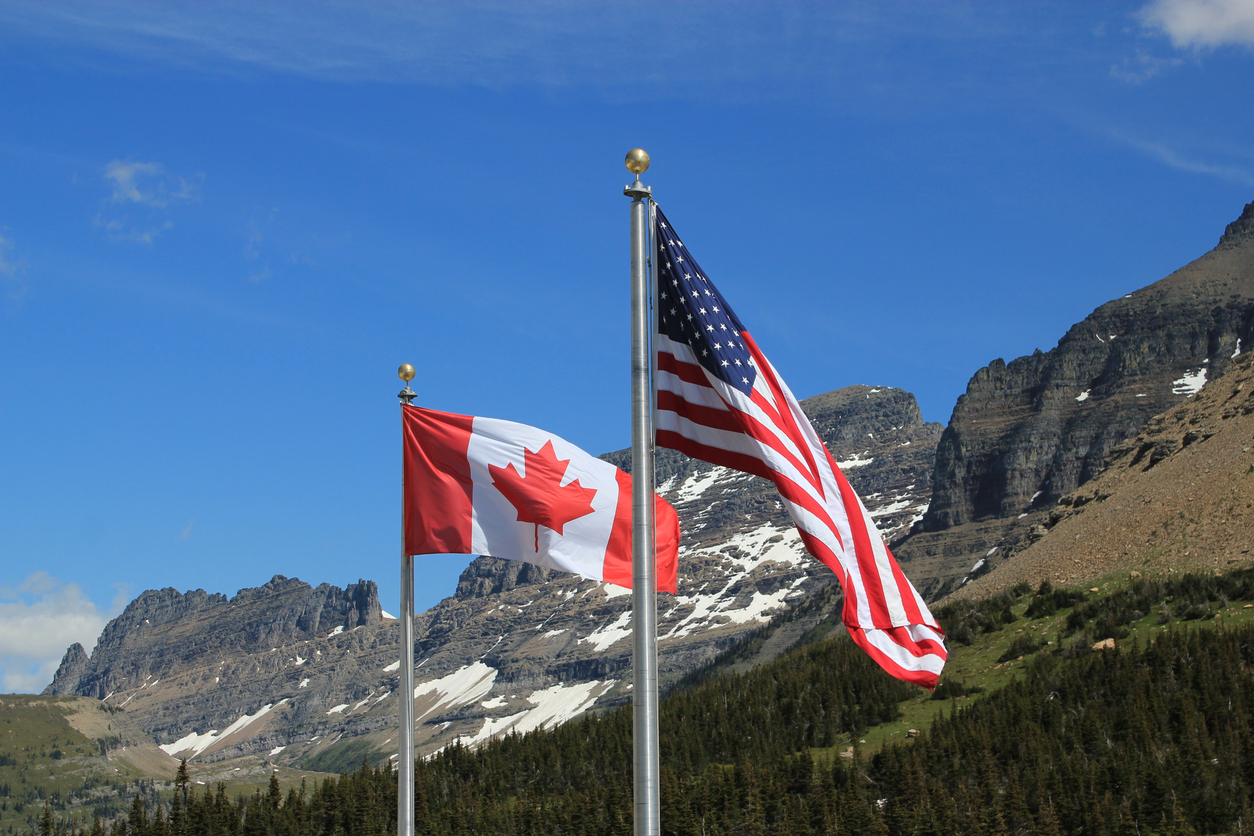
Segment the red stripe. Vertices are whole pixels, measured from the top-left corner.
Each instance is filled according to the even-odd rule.
[[[780,430],[791,439],[805,457],[808,467],[800,469],[813,475],[816,488],[820,495],[824,494],[821,479],[819,479],[817,465],[808,441],[804,436],[791,409],[790,398],[785,396],[783,389],[770,364],[765,358],[748,332],[744,331],[741,335],[756,363],[760,374],[767,383],[778,406],[776,420]]]
[[[819,494],[824,494],[816,472],[781,443],[776,433],[771,432],[760,420],[729,403],[727,409],[719,409],[685,400],[681,394],[673,390],[659,388],[657,395],[657,407],[659,411],[670,411],[695,423],[713,429],[741,434],[774,451],[789,462],[797,471],[804,474]],[[808,452],[808,445],[804,439],[790,438],[800,449]],[[755,392],[752,400],[762,408],[768,408]],[[750,472],[759,475],[767,475],[755,470]]]
[[[439,412],[406,405],[402,407],[404,488],[403,495],[404,540],[406,554],[469,554],[471,549],[472,484],[467,453],[473,425],[473,417]]]
[[[688,401],[675,391],[658,388],[658,410],[675,412],[697,424],[715,429],[738,433],[744,433],[744,428],[736,413],[723,409],[718,409]]]
[[[868,529],[856,494],[828,453],[828,458],[836,478],[851,529],[854,533],[855,553],[860,566],[876,626],[885,627],[892,626],[888,611],[886,587],[892,583],[901,602],[903,610],[910,623],[921,624],[934,623],[934,619],[924,616],[913,593],[913,588],[885,544],[891,578],[883,577],[875,560],[871,537],[883,539],[877,530]]]
[[[674,431],[659,429],[656,433],[656,445],[663,448],[674,449],[691,457],[717,465],[748,473],[768,479],[773,479],[774,474],[761,460],[749,455],[703,444]]]
[[[705,371],[700,365],[682,361],[673,354],[659,351],[657,357],[659,370],[675,375],[685,382],[707,388],[712,388]]]
[[[907,668],[902,667],[893,659],[884,654],[868,640],[863,631],[858,629],[850,629],[850,634],[854,641],[886,671],[893,676],[904,681],[929,689],[934,690],[938,680],[938,675],[928,670]],[[939,653],[918,653],[914,656],[936,655],[943,659],[947,658],[942,645]],[[896,636],[892,636],[894,642],[900,644]],[[893,628],[894,632],[905,628]]]

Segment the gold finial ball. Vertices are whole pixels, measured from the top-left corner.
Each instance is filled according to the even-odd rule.
[[[406,363],[399,366],[398,373],[399,378],[406,382],[407,384],[414,379],[416,373],[413,365]]]
[[[636,148],[628,152],[626,156],[625,163],[627,169],[638,177],[649,168],[650,162],[650,158],[648,153],[642,149]]]

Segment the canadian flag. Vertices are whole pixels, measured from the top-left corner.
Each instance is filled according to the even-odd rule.
[[[531,426],[489,418],[451,414],[406,405],[402,407],[404,442],[404,536],[406,554],[475,554],[528,562],[631,588],[631,476],[559,437]],[[675,510],[664,500],[655,496],[656,588],[676,593],[679,526]]]

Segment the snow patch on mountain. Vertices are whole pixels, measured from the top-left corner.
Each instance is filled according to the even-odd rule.
[[[191,759],[201,754],[216,743],[244,730],[267,714],[273,709],[287,702],[286,698],[277,703],[267,704],[251,715],[247,714],[243,715],[220,732],[212,730],[202,734],[193,731],[173,743],[159,745],[169,756]]]
[[[1173,394],[1188,396],[1194,395],[1205,385],[1207,378],[1207,369],[1203,367],[1194,372],[1186,371],[1182,377],[1174,381],[1172,390]]]
[[[734,478],[739,474],[724,467],[716,466],[709,470],[696,473],[689,477],[680,485],[671,502],[689,502],[701,496],[710,488],[722,481],[726,481],[729,477]]]
[[[451,709],[479,701],[490,693],[499,671],[477,660],[473,665],[465,666],[446,676],[422,684],[415,688],[414,697],[418,700],[416,721],[422,721],[426,716],[437,715]]]
[[[598,652],[605,650],[620,640],[631,636],[631,610],[618,614],[615,620],[599,628],[588,635],[580,639],[580,643],[591,643]]]
[[[863,458],[870,451],[862,451],[864,452],[854,454],[851,458],[838,462],[838,467],[844,470],[865,466],[870,464],[874,461],[874,457],[869,457]]]
[[[535,706],[531,709],[501,718],[486,718],[483,726],[474,736],[461,738],[462,744],[473,747],[510,730],[519,734],[547,727],[554,727],[582,714],[589,709],[598,698],[616,684],[616,680],[595,681],[567,684],[559,683],[550,687],[532,692],[526,699]]]

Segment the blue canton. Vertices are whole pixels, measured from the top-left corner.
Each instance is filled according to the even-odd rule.
[[[657,209],[654,233],[657,250],[656,256],[658,329],[671,340],[689,345],[702,366],[713,375],[746,394],[752,389],[757,373],[741,334],[745,329],[719,292],[692,257],[661,211]]]

